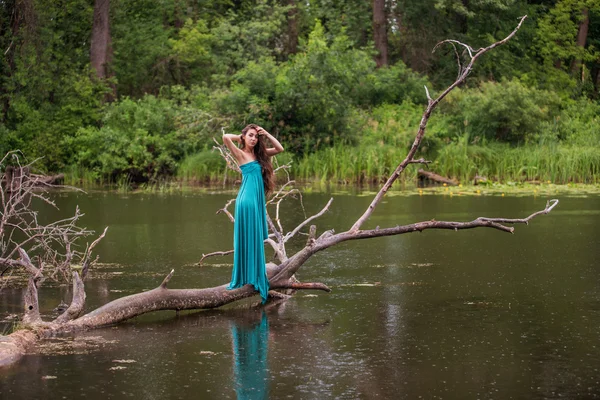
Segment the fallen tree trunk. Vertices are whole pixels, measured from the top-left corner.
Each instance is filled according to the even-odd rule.
[[[8,166],[5,170],[5,175],[1,180],[2,185],[6,188],[7,191],[12,192],[18,191],[21,184],[26,180],[35,186],[46,187],[62,183],[64,179],[64,174],[46,175],[35,174],[31,173],[29,167],[18,167]]]
[[[31,174],[31,176],[34,181],[37,185],[57,185],[61,184],[64,180],[64,174],[48,175]]]
[[[27,351],[41,336],[30,330],[19,330],[7,336],[0,336],[0,368],[12,365],[22,357]]]
[[[173,275],[173,270],[158,287],[149,291],[119,298],[83,316],[65,320],[63,316],[68,315],[68,310],[52,323],[45,323],[30,317],[34,331],[27,331],[27,335],[23,336],[17,332],[9,336],[10,340],[4,340],[5,343],[12,343],[6,351],[0,345],[0,359],[10,363],[15,361],[15,355],[24,352],[25,346],[35,340],[59,334],[113,325],[149,312],[169,310],[175,311],[209,309],[216,308],[258,294],[250,284],[236,290],[226,290],[227,285],[202,289],[168,289],[167,285]],[[330,291],[328,287],[320,283],[303,283],[295,281],[293,276],[308,259],[318,252],[345,241],[396,235],[433,229],[459,230],[483,227],[493,228],[512,234],[515,229],[504,224],[527,224],[534,218],[540,215],[547,214],[558,204],[558,199],[547,202],[546,208],[522,219],[490,218],[481,217],[469,222],[429,221],[383,229],[377,228],[368,230],[348,231],[337,234],[327,231],[318,238],[311,237],[304,248],[279,265],[269,263],[267,270],[271,289],[304,289]],[[75,295],[69,308],[82,309],[85,296]],[[83,283],[74,272],[74,293],[83,293]],[[36,284],[30,279],[30,288]]]
[[[432,181],[448,185],[449,186],[457,186],[458,182],[452,179],[447,178],[432,172],[426,171],[422,169],[418,169],[418,176],[422,178],[428,179]]]

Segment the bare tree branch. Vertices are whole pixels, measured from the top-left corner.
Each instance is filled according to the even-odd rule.
[[[525,218],[519,219],[495,218],[480,217],[472,221],[468,222],[436,221],[435,220],[420,222],[412,224],[387,228],[378,228],[367,230],[352,231],[350,230],[337,234],[323,235],[318,239],[306,245],[303,249],[290,258],[286,263],[282,263],[277,269],[272,281],[276,283],[282,281],[284,282],[296,273],[300,266],[313,255],[318,252],[345,241],[397,235],[414,232],[420,232],[430,229],[447,229],[456,231],[460,230],[487,227],[510,233],[514,233],[514,228],[506,226],[502,224],[528,224],[530,220],[537,216],[547,214],[558,204],[558,200],[554,199],[549,201],[544,209],[534,213]]]
[[[223,208],[218,210],[216,213],[217,214],[221,213],[225,213],[232,223],[236,222],[235,221],[234,217],[228,209],[228,208],[232,203],[236,201],[236,199],[230,199]]]
[[[77,225],[83,215],[77,206],[73,216],[45,224],[38,223],[38,212],[31,208],[32,199],[37,199],[57,209],[55,202],[51,199],[49,189],[64,188],[82,191],[79,189],[51,184],[49,179],[31,173],[34,161],[25,165],[21,161],[22,155],[21,151],[11,151],[4,156],[0,162],[0,194],[0,264],[6,266],[2,275],[10,268],[21,267],[30,275],[24,299],[25,307],[23,322],[27,324],[37,324],[42,323],[39,311],[38,298],[38,288],[47,277],[67,282],[72,279],[74,295],[68,311],[56,320],[62,322],[75,318],[81,314],[85,301],[85,294],[82,280],[77,272],[72,271],[73,264],[78,261],[83,263],[83,276],[92,262],[91,251],[104,236],[107,230],[89,246],[84,254],[73,249],[78,239],[89,235],[93,232]]]
[[[175,270],[173,268],[170,273],[165,277],[163,281],[159,287],[163,289],[166,289],[167,287],[168,282],[169,282],[173,275]]]
[[[204,254],[203,253],[202,257],[198,263],[198,265],[201,265],[206,258],[214,256],[222,256],[232,254],[234,253],[234,250],[230,250],[228,251],[218,251],[210,253]]]
[[[284,236],[283,241],[286,242],[293,237],[305,226],[317,218],[318,218],[328,211],[330,206],[333,202],[333,198],[331,198],[322,210],[318,213],[310,217],[304,221],[299,225],[291,232],[290,232]]]
[[[527,16],[525,16],[520,19],[518,26],[504,39],[494,43],[488,47],[479,49],[474,55],[471,55],[471,59],[468,65],[462,72],[456,81],[447,88],[434,100],[429,102],[422,116],[418,131],[412,146],[406,157],[398,166],[377,194],[362,216],[353,225],[350,230],[353,231],[358,231],[365,221],[370,217],[374,210],[395,181],[414,157],[415,154],[420,145],[425,133],[425,129],[429,118],[431,114],[439,102],[451,91],[465,80],[471,70],[473,65],[478,58],[490,50],[500,45],[505,43],[517,33]]]
[[[86,297],[84,285],[83,281],[77,272],[74,270],[72,274],[73,278],[73,297],[70,305],[60,316],[56,318],[53,322],[58,324],[63,323],[75,319],[81,315],[84,309]]]
[[[284,262],[287,258],[285,247],[282,243],[278,243],[273,240],[268,238],[264,241],[269,244],[270,244],[273,249],[275,251],[277,258],[281,261],[279,262]]]
[[[241,170],[235,158],[227,148],[224,144],[218,142],[216,138],[212,138],[216,145],[212,148],[218,151],[225,160],[228,168],[241,174]],[[224,129],[223,132],[224,134]]]
[[[414,159],[409,161],[409,164],[424,164],[426,165],[431,163],[433,161],[426,160],[423,158],[419,158],[421,159]]]
[[[298,282],[299,283],[293,283],[276,285],[270,286],[270,289],[284,289],[307,290],[323,290],[321,291],[331,292],[331,289],[323,283],[310,283],[306,282],[302,283]]]
[[[106,226],[102,234],[89,246],[84,254],[83,258],[82,269],[82,278],[83,280],[87,276],[88,270],[93,261],[91,261],[91,255],[94,248],[105,236],[107,232],[108,228]]]

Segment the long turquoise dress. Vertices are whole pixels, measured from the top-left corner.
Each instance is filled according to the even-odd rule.
[[[269,287],[266,271],[264,248],[264,241],[268,236],[264,188],[261,167],[258,161],[253,161],[240,166],[242,173],[242,183],[236,200],[234,230],[234,262],[231,282],[227,288],[232,289],[240,288],[246,284],[251,284],[260,293],[263,303],[266,301]]]

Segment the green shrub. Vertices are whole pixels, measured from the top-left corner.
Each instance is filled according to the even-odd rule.
[[[355,111],[358,106],[365,110],[385,104],[399,104],[406,100],[426,102],[423,86],[427,80],[410,71],[401,61],[394,66],[377,69],[369,51],[354,48],[346,35],[338,35],[333,41],[329,42],[321,24],[317,22],[302,52],[297,53],[286,62],[277,64],[273,59],[264,58],[257,62],[252,61],[234,75],[230,88],[215,92],[214,100],[215,108],[232,117],[232,128],[239,128],[252,121],[270,128],[285,142],[289,150],[299,155],[336,143],[357,143],[361,134],[354,123]]]
[[[550,121],[559,113],[560,99],[555,93],[527,87],[515,80],[500,83],[486,82],[476,89],[463,90],[457,89],[447,97],[445,103],[441,104],[440,110],[443,114],[442,119],[447,128],[444,132],[439,132],[443,137],[450,138],[461,137],[467,132],[470,141],[475,142],[485,139],[516,144],[535,141],[538,136],[541,124]]]
[[[384,104],[375,108],[370,112],[365,113],[366,119],[359,142],[363,145],[379,143],[398,147],[408,151],[414,141],[425,106],[418,104],[414,104],[409,101],[405,101],[400,104]],[[439,139],[428,129],[419,150],[422,153],[427,154],[432,153],[439,144]],[[357,129],[361,129],[359,125]]]
[[[187,143],[179,138],[174,126],[174,111],[170,101],[152,96],[147,96],[137,101],[126,98],[109,106],[103,120],[104,124],[101,128],[91,127],[80,128],[74,138],[67,139],[67,143],[73,150],[73,164],[91,170],[99,177],[112,178],[121,174],[127,174],[133,182],[140,182],[155,179],[160,175],[169,175],[174,172],[177,160],[181,158],[187,149]]]
[[[579,99],[581,100],[568,102],[566,107],[555,117],[551,121],[545,122],[540,126],[540,139],[552,138],[556,138],[570,145],[596,147],[600,147],[600,104],[586,99]]]
[[[401,60],[395,64],[377,69],[366,75],[360,84],[353,91],[353,96],[357,104],[366,107],[371,107],[383,104],[399,104],[405,101],[409,101],[418,104],[427,104],[426,92],[424,86],[431,87],[426,77],[421,76],[408,68]]]

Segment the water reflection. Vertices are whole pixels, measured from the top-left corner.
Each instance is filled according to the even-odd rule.
[[[269,387],[268,348],[269,328],[267,316],[264,310],[259,313],[255,311],[249,311],[242,316],[230,321],[233,348],[234,362],[235,388],[238,400],[268,399]]]

